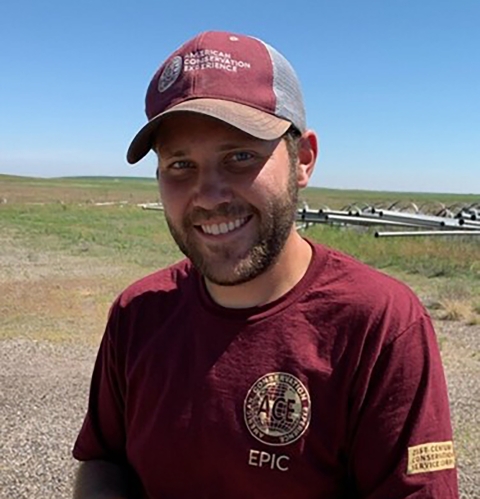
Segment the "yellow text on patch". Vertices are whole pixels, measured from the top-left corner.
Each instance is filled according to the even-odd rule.
[[[455,456],[452,441],[444,441],[442,442],[435,442],[417,445],[408,448],[408,460],[407,475],[451,469],[455,468]]]

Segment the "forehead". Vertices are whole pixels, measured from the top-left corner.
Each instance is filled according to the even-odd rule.
[[[155,150],[163,149],[184,144],[215,142],[228,142],[244,144],[248,143],[258,145],[266,144],[270,141],[265,141],[252,136],[222,121],[215,118],[197,113],[189,112],[174,112],[164,117],[157,129],[154,140],[154,146]]]

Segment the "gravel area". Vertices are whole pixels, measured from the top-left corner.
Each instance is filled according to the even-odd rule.
[[[70,454],[72,444],[82,421],[87,399],[89,381],[96,349],[92,347],[23,339],[3,339],[0,343],[0,499],[71,498],[72,479],[76,464]],[[478,499],[480,495],[480,326],[463,326],[457,323],[439,323],[437,327],[449,385],[453,417],[459,454],[459,473],[462,499]]]
[[[67,347],[63,345],[14,339],[0,341],[0,499],[71,498],[72,479],[74,474],[75,463],[71,456],[71,446],[81,424],[86,405],[90,375],[95,351],[91,348]]]
[[[71,449],[85,413],[90,379],[98,341],[98,333],[103,327],[108,304],[98,300],[106,295],[113,297],[123,284],[131,281],[134,271],[109,263],[50,252],[32,252],[12,237],[0,232],[0,379],[0,499],[21,499],[70,498],[76,463],[71,456]],[[469,326],[455,322],[438,322],[436,327],[448,381],[457,452],[461,499],[480,499],[480,325]],[[98,288],[105,281],[107,288]]]
[[[453,424],[455,433],[461,499],[480,499],[480,326],[468,326],[453,322],[440,322],[436,327],[440,342],[449,391]]]

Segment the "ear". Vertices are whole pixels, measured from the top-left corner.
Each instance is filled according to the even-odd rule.
[[[311,130],[304,132],[299,140],[298,147],[297,181],[298,188],[302,188],[306,187],[313,172],[318,153],[318,140],[315,132]]]

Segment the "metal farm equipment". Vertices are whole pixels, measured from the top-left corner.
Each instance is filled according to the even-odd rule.
[[[316,210],[311,209],[305,205],[303,209],[298,210],[297,219],[299,229],[307,229],[310,225],[319,223],[340,226],[353,226],[376,227],[393,230],[375,232],[375,237],[438,236],[480,236],[480,202],[471,204],[457,204],[450,206],[446,206],[440,203],[426,204],[419,207],[413,202],[409,203],[395,202],[386,207],[366,204],[351,204],[340,210],[332,210],[326,207]]]

